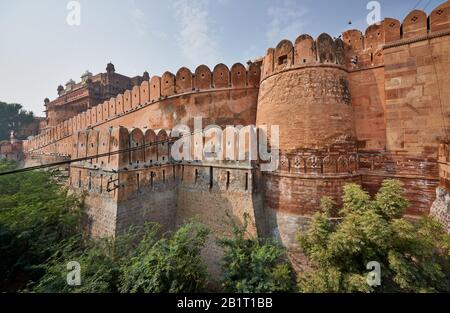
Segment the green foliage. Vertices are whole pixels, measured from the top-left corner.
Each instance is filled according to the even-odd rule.
[[[136,248],[136,233],[130,233],[119,237],[114,240],[111,238],[106,238],[94,240],[88,240],[78,237],[74,237],[69,241],[46,262],[39,266],[44,270],[45,274],[39,281],[32,285],[32,291],[36,292],[55,293],[99,293],[118,292],[117,287],[121,271],[121,267],[126,262],[126,258],[132,253],[132,249]],[[77,261],[80,265],[81,281],[81,286],[69,286],[66,281],[68,272],[66,265],[72,261]]]
[[[441,224],[430,217],[422,218],[414,224],[401,217],[408,204],[398,181],[386,179],[373,201],[359,186],[352,184],[345,186],[343,196],[343,206],[340,223],[332,223],[327,212],[317,213],[313,218],[309,230],[305,233],[299,235],[300,244],[316,269],[301,275],[299,279],[299,289],[304,292],[422,292],[449,291],[448,278],[449,236],[445,233]],[[365,266],[372,261],[381,263],[381,287],[370,287],[366,281],[368,271]]]
[[[189,293],[203,291],[207,281],[207,270],[200,256],[201,249],[205,246],[209,231],[205,226],[196,222],[190,222],[177,230],[170,238],[164,237],[158,240],[156,238],[156,233],[155,229],[147,233],[137,248],[136,253],[123,268],[119,290],[122,292],[168,293]]]
[[[229,238],[223,238],[219,240],[219,245],[224,248],[224,256],[222,264],[222,283],[226,291],[230,292],[249,293],[274,292],[289,292],[293,290],[293,277],[291,268],[285,257],[285,251],[279,244],[272,240],[251,237],[246,234],[248,223],[248,216],[244,217],[244,225],[241,227],[233,225],[233,235]]]
[[[43,262],[57,251],[66,240],[80,233],[82,215],[80,199],[73,195],[70,195],[66,189],[59,186],[51,173],[47,172],[36,171],[32,172],[4,176],[0,176],[0,256],[0,290],[17,290],[24,287],[27,281],[40,276],[42,272],[35,266]],[[15,165],[2,159],[0,163],[0,172],[13,169]]]
[[[22,105],[18,104],[10,104],[0,101],[0,140],[5,140],[9,139],[11,129],[17,133],[23,126],[33,122],[34,117],[32,112],[28,112],[22,109]],[[17,138],[20,139],[25,139],[23,138]]]
[[[194,222],[190,222],[181,227],[173,235],[157,236],[159,228],[155,225],[147,225],[141,228],[132,228],[127,234],[119,236],[114,239],[103,239],[92,241],[83,241],[75,240],[67,245],[44,265],[45,275],[33,287],[34,292],[73,292],[77,293],[108,292],[127,292],[134,293],[138,292],[153,293],[170,292],[177,293],[203,291],[206,284],[207,278],[206,267],[200,257],[200,251],[204,247],[209,232],[204,225]],[[71,261],[77,261],[81,268],[81,286],[69,286],[66,282],[67,271],[66,264]]]

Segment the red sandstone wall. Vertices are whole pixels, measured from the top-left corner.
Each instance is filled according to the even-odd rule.
[[[154,76],[149,82],[144,81],[141,85],[116,97],[63,122],[30,140],[27,146],[31,151],[52,151],[66,155],[71,155],[71,149],[65,142],[57,147],[55,143],[89,127],[100,129],[122,126],[158,129],[162,128],[169,129],[180,123],[192,126],[194,116],[203,116],[204,126],[208,124],[216,124],[222,127],[229,125],[244,125],[255,124],[260,71],[259,67],[253,64],[247,69],[242,64],[234,64],[230,72],[227,66],[220,64],[212,71],[204,65],[198,67],[194,75],[186,68],[179,69],[176,76],[167,72],[161,77]]]

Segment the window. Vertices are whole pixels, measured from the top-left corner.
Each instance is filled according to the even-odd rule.
[[[288,55],[287,57],[287,55],[283,55],[282,57],[281,55],[278,59],[278,65],[282,65],[287,64]]]

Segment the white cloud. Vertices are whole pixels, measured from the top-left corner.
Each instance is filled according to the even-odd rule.
[[[131,20],[134,26],[136,33],[140,37],[144,37],[148,34],[155,38],[160,39],[165,39],[169,36],[163,31],[150,27],[148,20],[149,17],[145,15],[144,11],[137,7],[134,1],[131,1],[131,11],[130,9]]]
[[[218,60],[217,44],[212,34],[211,23],[207,8],[207,0],[179,0],[175,2],[174,6],[176,18],[180,27],[177,40],[178,45],[180,48],[183,55],[189,63],[188,66],[194,67],[200,64],[205,63],[211,65],[215,64]]]
[[[296,37],[302,33],[305,24],[304,17],[307,11],[298,2],[287,0],[280,3],[278,1],[276,6],[271,6],[266,10],[270,20],[268,29],[266,33],[267,39],[271,44],[275,44],[283,39],[295,40]]]

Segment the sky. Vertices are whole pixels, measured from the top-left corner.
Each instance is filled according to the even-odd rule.
[[[106,64],[111,61],[115,66],[116,72],[129,76],[141,75],[146,69],[151,75],[160,75],[166,71],[176,72],[183,65],[194,71],[199,64],[206,64],[212,69],[217,63],[224,63],[230,66],[238,62],[245,64],[248,60],[263,56],[269,47],[274,47],[283,39],[294,41],[299,35],[306,33],[316,37],[324,32],[336,37],[343,31],[354,28],[364,31],[368,26],[366,18],[370,12],[367,8],[368,0],[165,0],[81,0],[77,1],[59,0],[0,0],[0,101],[22,104],[26,110],[31,110],[38,116],[43,116],[43,98],[55,99],[57,95],[56,89],[59,84],[63,85],[70,79],[78,80],[87,69],[93,73],[105,72]],[[414,8],[424,9],[428,13],[445,0],[380,0],[381,18],[392,17],[401,20]],[[70,6],[71,2],[79,3],[79,11]],[[79,25],[73,25],[74,17],[80,16]]]

